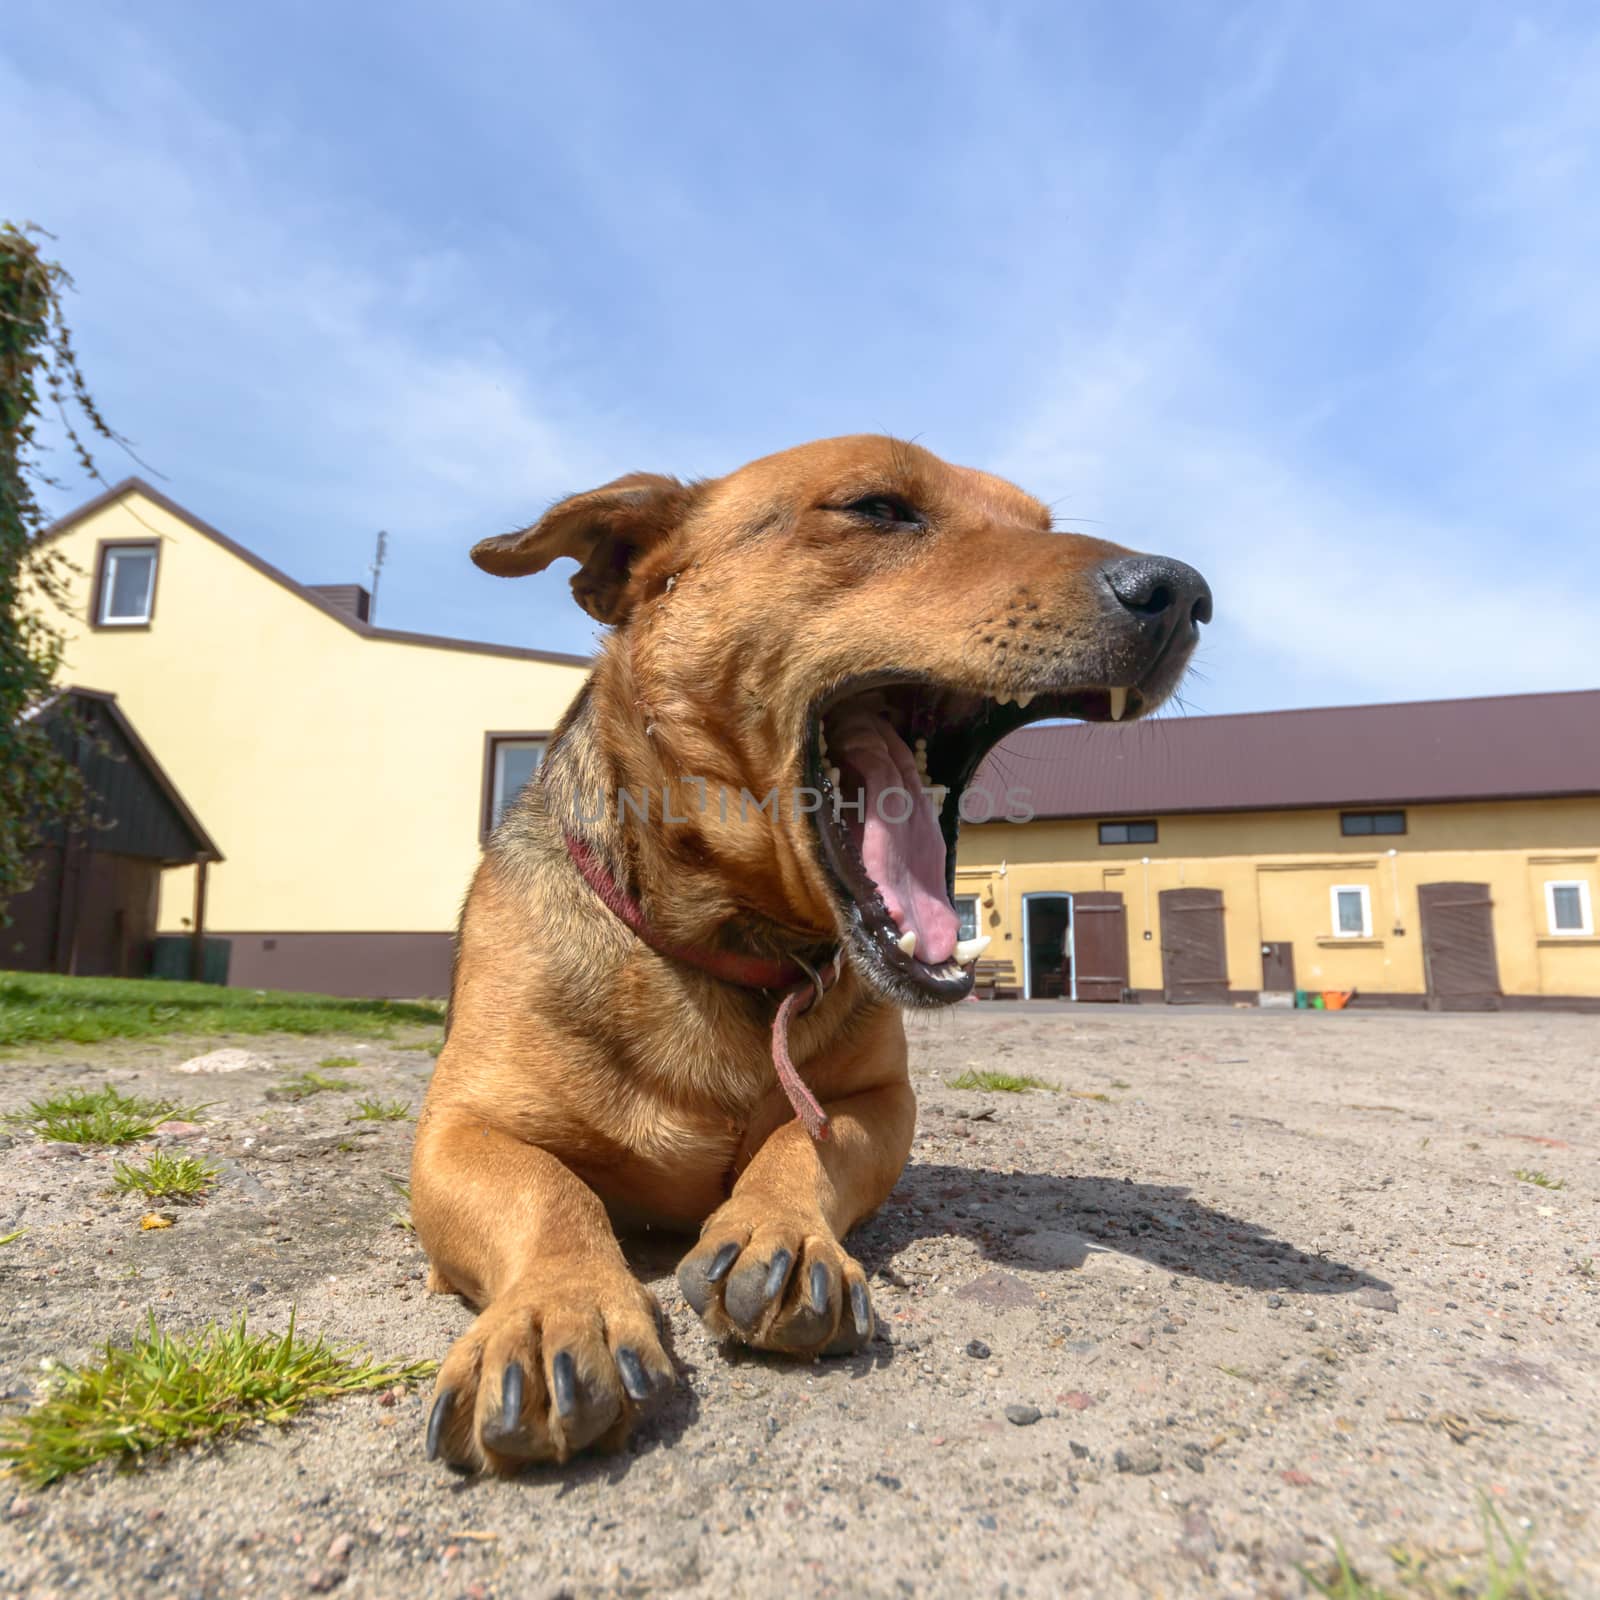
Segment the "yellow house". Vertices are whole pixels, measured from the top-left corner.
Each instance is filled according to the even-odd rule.
[[[1290,1003],[1295,992],[1350,996],[1349,1004],[1475,1009],[1547,1005],[1600,1009],[1600,945],[1595,922],[1600,877],[1600,692],[1578,692],[1163,720],[1129,726],[1055,726],[1024,730],[994,752],[968,798],[967,815],[1032,818],[967,825],[962,834],[956,883],[965,931],[992,935],[987,957],[1009,964],[999,981],[1035,998]]]
[[[388,996],[447,993],[453,924],[487,827],[538,762],[543,742],[586,677],[587,658],[396,631],[368,623],[366,593],[357,585],[314,588],[297,583],[137,478],[127,479],[50,529],[80,574],[68,626],[63,682],[109,693],[223,859],[210,865],[161,872],[154,926],[164,934],[192,933],[199,916],[207,933],[228,942],[227,980],[234,984]]]

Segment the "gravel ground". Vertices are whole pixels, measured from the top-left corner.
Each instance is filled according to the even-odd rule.
[[[1303,1595],[1299,1566],[1325,1570],[1337,1539],[1372,1578],[1400,1587],[1391,1546],[1442,1573],[1481,1550],[1480,1499],[1533,1538],[1534,1563],[1570,1597],[1600,1595],[1600,1158],[1600,1029],[1586,1017],[1195,1012],[1000,1005],[965,1006],[913,1025],[913,1068],[922,1111],[912,1163],[888,1207],[854,1237],[885,1325],[867,1356],[803,1367],[716,1349],[683,1304],[670,1275],[682,1243],[648,1236],[632,1252],[669,1311],[683,1384],[666,1414],[625,1453],[503,1482],[468,1482],[422,1460],[423,1392],[362,1397],[321,1408],[295,1425],[130,1472],[96,1471],[46,1490],[0,1489],[0,1591],[31,1594],[456,1596],[657,1595]],[[0,1230],[29,1230],[0,1253],[0,1395],[24,1403],[47,1357],[77,1362],[146,1316],[183,1329],[247,1308],[255,1325],[278,1329],[296,1304],[302,1326],[394,1358],[440,1357],[470,1316],[457,1301],[423,1293],[423,1262],[384,1175],[405,1173],[411,1124],[348,1122],[352,1094],[274,1101],[273,1086],[332,1053],[360,1059],[346,1074],[377,1093],[419,1101],[432,1056],[394,1043],[273,1039],[104,1045],[19,1053],[0,1064],[0,1111],[57,1086],[109,1082],[136,1092],[215,1101],[199,1131],[166,1133],[158,1143],[222,1162],[221,1189],[166,1230],[139,1231],[140,1203],[107,1193],[112,1156],[0,1133]],[[221,1042],[268,1058],[225,1077],[180,1077],[177,1062]],[[1057,1092],[955,1091],[947,1081],[970,1067],[1037,1074]],[[1559,1190],[1517,1180],[1517,1168],[1544,1170]]]

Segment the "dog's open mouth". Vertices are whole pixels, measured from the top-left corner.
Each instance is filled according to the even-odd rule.
[[[851,919],[853,952],[880,989],[904,1005],[937,1005],[964,998],[973,988],[973,969],[988,941],[981,933],[963,940],[953,900],[956,843],[961,820],[1003,819],[1008,808],[1006,795],[984,795],[963,811],[962,798],[984,757],[1005,735],[1030,722],[1047,719],[1130,720],[1148,709],[1139,689],[1092,687],[1027,694],[976,694],[905,676],[884,676],[850,683],[814,706],[807,729],[807,782],[822,798],[814,819],[822,855]]]

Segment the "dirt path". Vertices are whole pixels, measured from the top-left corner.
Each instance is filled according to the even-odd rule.
[[[1445,1017],[964,1006],[914,1028],[914,1071],[922,1109],[913,1162],[888,1208],[855,1237],[887,1328],[867,1358],[798,1368],[714,1349],[671,1283],[677,1243],[647,1239],[634,1253],[670,1312],[684,1384],[665,1418],[628,1453],[506,1483],[468,1483],[422,1461],[423,1397],[346,1400],[293,1426],[132,1474],[94,1473],[41,1492],[0,1489],[0,1591],[146,1595],[551,1596],[555,1594],[1154,1595],[1306,1593],[1295,1566],[1326,1567],[1337,1537],[1370,1577],[1400,1588],[1393,1544],[1442,1570],[1481,1547],[1479,1496],[1535,1538],[1534,1560],[1573,1597],[1600,1594],[1600,1024],[1578,1016]],[[167,1142],[224,1164],[219,1194],[165,1231],[139,1232],[137,1202],[105,1195],[112,1157],[0,1134],[0,1232],[29,1231],[0,1252],[0,1395],[26,1397],[45,1357],[80,1360],[154,1310],[167,1326],[193,1326],[248,1306],[253,1322],[279,1328],[295,1303],[303,1326],[393,1357],[440,1356],[469,1318],[457,1302],[423,1294],[421,1260],[384,1174],[404,1174],[411,1124],[346,1122],[353,1095],[273,1102],[266,1092],[329,1054],[360,1058],[346,1074],[384,1095],[419,1099],[432,1057],[384,1043],[230,1040],[272,1058],[272,1068],[196,1080],[169,1070],[200,1047],[167,1042],[28,1053],[0,1063],[0,1111],[59,1085],[97,1083],[216,1102],[201,1133]],[[1018,1095],[952,1090],[946,1081],[972,1066],[1042,1076],[1059,1090]],[[1516,1180],[1517,1168],[1543,1170],[1560,1190]]]

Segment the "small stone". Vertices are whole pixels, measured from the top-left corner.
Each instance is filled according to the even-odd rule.
[[[1041,1419],[1042,1413],[1038,1407],[1026,1404],[1013,1404],[1005,1407],[1004,1415],[1015,1426],[1031,1426]]]
[[[1366,1287],[1356,1291],[1352,1298],[1355,1303],[1381,1312],[1394,1313],[1398,1312],[1398,1301],[1393,1293],[1371,1287]]]
[[[1089,1458],[1091,1453],[1089,1447],[1077,1441],[1069,1441],[1069,1446],[1074,1459],[1085,1460]]]
[[[342,1564],[347,1561],[353,1547],[353,1538],[348,1534],[340,1534],[331,1542],[327,1552],[327,1560],[334,1563]]]
[[[981,1340],[973,1339],[965,1346],[965,1353],[973,1359],[984,1360],[989,1358],[992,1352],[989,1346]]]
[[[1284,1304],[1281,1296],[1276,1294],[1272,1294],[1267,1297],[1266,1302],[1267,1306],[1272,1309],[1278,1309]]]
[[[324,1593],[332,1590],[344,1581],[345,1573],[342,1569],[314,1568],[307,1574],[306,1587],[313,1593]]]
[[[31,1514],[36,1508],[37,1502],[21,1495],[17,1495],[11,1501],[8,1508],[8,1515],[13,1518],[20,1518]]]
[[[1117,1472],[1139,1475],[1150,1475],[1160,1470],[1162,1459],[1158,1451],[1149,1446],[1137,1446],[1130,1450],[1116,1450],[1113,1459]]]
[[[1134,1348],[1142,1350],[1149,1348],[1152,1339],[1152,1331],[1148,1328],[1140,1328],[1128,1336],[1128,1343]]]
[[[1068,1391],[1057,1396],[1058,1401],[1073,1410],[1080,1411],[1086,1410],[1095,1403],[1093,1396],[1083,1391]]]
[[[170,1120],[158,1124],[153,1131],[157,1136],[180,1139],[191,1138],[202,1134],[205,1130],[201,1124],[195,1122],[176,1120]]]
[[[269,1057],[238,1048],[222,1048],[187,1060],[177,1065],[173,1070],[188,1074],[222,1074],[245,1070],[271,1070],[275,1064]]]

